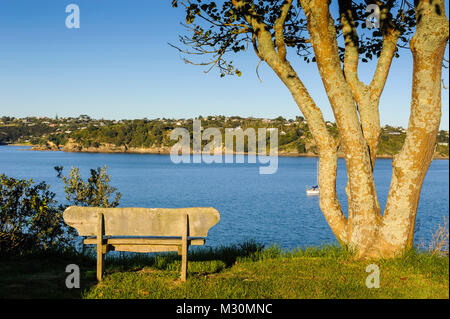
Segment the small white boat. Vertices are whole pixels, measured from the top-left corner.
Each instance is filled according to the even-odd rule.
[[[316,163],[317,171],[317,185],[312,187],[308,187],[306,190],[306,194],[308,195],[315,196],[320,195],[318,183],[318,172],[319,166],[318,168],[318,163]]]
[[[318,195],[320,194],[319,189],[319,187],[317,186],[315,186],[311,188],[307,188],[306,190],[306,194],[309,195]]]

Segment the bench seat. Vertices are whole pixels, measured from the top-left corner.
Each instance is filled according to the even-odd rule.
[[[134,238],[126,237],[104,237],[102,241],[103,247],[103,253],[111,251],[136,252],[141,253],[168,252],[177,252],[180,256],[182,253],[183,241],[181,237],[168,237],[164,238],[158,237],[159,238],[147,237],[132,237]],[[195,238],[191,239],[187,238],[187,246],[194,245],[199,246],[205,244],[205,238]],[[83,240],[83,245],[97,245],[97,237],[89,237]]]
[[[103,238],[103,243],[109,245],[127,245],[131,244],[136,245],[156,245],[160,244],[169,245],[182,245],[182,237],[109,237]],[[204,245],[206,241],[205,238],[192,238],[188,237],[189,245]],[[85,245],[97,245],[97,237],[88,237],[83,241]]]

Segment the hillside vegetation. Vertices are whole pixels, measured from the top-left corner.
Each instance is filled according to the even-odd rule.
[[[37,150],[60,150],[74,152],[132,152],[155,153],[168,153],[171,146],[178,142],[170,139],[170,132],[176,128],[186,128],[190,133],[192,139],[193,119],[154,119],[126,120],[116,121],[91,119],[87,116],[83,115],[77,118],[34,118],[17,119],[9,117],[3,117],[0,121],[0,144],[25,144],[34,145]],[[258,128],[278,128],[278,135],[279,154],[295,156],[300,155],[317,155],[317,150],[306,122],[301,116],[294,119],[285,119],[281,116],[274,119],[269,119],[216,116],[209,116],[204,118],[200,116],[202,130],[212,127],[219,128],[222,133],[222,144],[225,143],[225,128],[253,128],[256,133]],[[405,128],[386,126],[382,130],[377,155],[389,157],[398,153],[402,147],[406,134]],[[449,132],[441,130],[438,135],[436,143],[435,157],[448,158],[449,154]],[[327,122],[328,129],[334,137],[338,137],[338,131],[335,123]],[[244,149],[249,150],[246,137]],[[201,144],[205,145],[210,141],[204,140]],[[267,145],[269,145],[269,134],[267,134]]]

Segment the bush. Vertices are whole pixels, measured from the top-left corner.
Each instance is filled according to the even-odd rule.
[[[69,173],[69,177],[63,176],[62,173],[63,167],[54,167],[58,174],[57,176],[63,180],[65,187],[66,198],[71,205],[90,207],[101,207],[105,208],[118,206],[121,197],[121,193],[116,191],[117,189],[109,185],[110,178],[107,172],[107,165],[104,168],[90,169],[90,176],[85,182],[82,178],[79,171],[79,168],[72,167]],[[110,200],[110,196],[115,196],[114,200]]]
[[[49,190],[49,186],[44,182],[35,185],[32,179],[28,180],[15,179],[2,174],[0,177],[0,254],[12,254],[32,252],[38,250],[59,249],[65,247],[69,247],[72,243],[74,233],[73,229],[67,226],[62,219],[62,214],[64,207],[58,206],[56,201],[54,200],[55,194]]]
[[[67,206],[58,204],[55,199],[55,194],[49,190],[50,186],[43,182],[35,185],[32,179],[26,180],[12,178],[1,174],[0,179],[0,255],[11,255],[50,251],[72,250],[75,244],[76,232],[73,228],[65,224],[63,217],[63,212]],[[90,169],[91,176],[85,181],[81,178],[78,168],[72,168],[68,177],[62,175],[63,167],[55,167],[58,177],[62,179],[65,185],[66,198],[69,205],[101,207],[114,207],[118,206],[121,194],[108,184],[110,179],[106,172],[107,168]],[[114,200],[110,200],[110,196],[115,196]]]

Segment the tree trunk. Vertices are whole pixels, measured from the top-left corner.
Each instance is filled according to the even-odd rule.
[[[251,8],[244,9],[245,1],[232,0],[233,5],[244,12],[247,22],[253,30],[253,43],[256,54],[271,67],[289,90],[307,121],[314,139],[319,148],[320,163],[319,170],[320,208],[339,242],[357,251],[358,258],[375,257],[392,257],[412,247],[416,214],[422,183],[432,158],[441,115],[441,68],[449,31],[448,21],[445,15],[444,0],[436,1],[426,0],[416,1],[416,32],[410,44],[414,59],[411,111],[406,139],[401,152],[393,159],[393,174],[385,212],[382,217],[374,185],[373,170],[380,131],[378,105],[396,47],[399,34],[396,30],[388,30],[383,39],[383,47],[371,85],[363,85],[357,78],[358,51],[356,45],[346,42],[346,52],[343,71],[339,57],[335,26],[329,11],[329,0],[299,0],[307,18],[307,26],[320,74],[336,120],[347,167],[348,184],[346,189],[349,203],[348,218],[344,215],[336,195],[337,143],[328,132],[321,112],[314,102],[295,71],[286,59],[283,26],[293,1],[286,0],[280,8],[280,15],[275,24],[275,41],[268,27]],[[344,35],[353,35],[351,14],[344,23]]]
[[[422,184],[433,156],[436,138],[439,128],[441,116],[441,74],[443,58],[449,35],[449,25],[445,13],[444,0],[439,1],[421,0],[416,7],[416,18],[417,22],[416,31],[410,43],[410,47],[413,55],[413,74],[411,111],[406,139],[401,152],[394,158],[392,180],[378,242],[374,244],[373,254],[389,257],[402,252],[406,249],[412,248],[416,215]]]
[[[444,0],[431,2],[428,0],[419,1],[416,10],[417,28],[410,44],[414,59],[411,114],[405,142],[400,154],[393,159],[393,175],[384,216],[380,215],[373,179],[372,172],[379,132],[377,105],[385,81],[375,76],[373,89],[369,86],[366,97],[351,94],[351,86],[343,76],[338,58],[336,38],[333,21],[329,13],[328,2],[319,0],[302,1],[302,5],[308,20],[308,28],[320,73],[336,119],[344,150],[348,176],[347,190],[349,201],[349,212],[347,230],[349,246],[357,251],[357,257],[392,257],[412,247],[416,214],[422,183],[432,159],[441,115],[441,72],[443,57],[448,37],[448,22],[445,16]],[[392,58],[387,55],[385,61],[380,60],[378,71],[389,65]],[[386,52],[393,52],[393,41],[387,37]],[[360,117],[357,116],[354,97],[357,99]]]
[[[347,242],[350,248],[357,250],[359,255],[365,255],[377,235],[381,217],[378,208],[370,158],[367,143],[364,137],[352,92],[343,74],[339,57],[334,22],[329,12],[328,1],[301,1],[308,21],[307,25],[322,80],[334,113],[339,132],[347,166],[349,207],[348,223],[347,230],[348,238]]]

